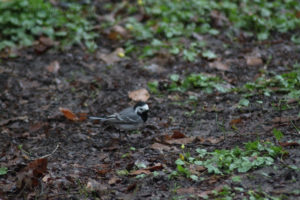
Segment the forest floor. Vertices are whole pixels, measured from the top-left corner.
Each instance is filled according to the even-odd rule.
[[[42,53],[30,48],[20,51],[18,57],[3,59],[0,64],[0,160],[2,171],[0,178],[0,199],[159,199],[220,199],[224,198],[243,199],[300,199],[300,153],[299,148],[300,132],[299,99],[285,99],[286,92],[277,90],[276,86],[270,88],[270,96],[260,92],[250,95],[237,91],[219,92],[214,89],[209,94],[200,87],[196,87],[183,91],[172,91],[168,89],[173,83],[180,85],[180,80],[192,73],[201,73],[209,77],[217,76],[226,81],[226,88],[237,88],[264,76],[271,78],[270,74],[282,74],[292,72],[296,63],[300,63],[300,48],[286,39],[286,35],[282,34],[264,42],[250,41],[225,41],[223,34],[203,37],[210,49],[217,53],[219,59],[210,59],[200,58],[195,62],[185,61],[182,57],[163,54],[144,60],[126,57],[113,60],[111,66],[103,61],[103,50],[112,51],[119,47],[118,43],[107,38],[101,38],[101,47],[96,53],[88,53],[75,46],[65,53],[52,48]],[[129,134],[129,138],[119,136],[118,130],[86,120],[86,115],[99,116],[113,113],[134,104],[128,93],[144,88],[149,91],[150,97],[147,101],[150,108],[149,118],[143,128]],[[271,159],[270,164],[265,161],[244,171],[238,167],[231,171],[224,163],[212,163],[213,169],[209,169],[199,155],[201,151],[231,150],[237,147],[246,152],[246,143],[255,141],[263,146],[267,142],[282,149],[280,155],[266,154],[244,157],[246,163],[255,163],[258,158]],[[80,117],[69,115],[69,119],[62,114],[63,108]],[[157,91],[148,87],[149,83],[158,82]],[[218,156],[219,162],[231,156],[223,154]],[[215,155],[206,153],[206,159]],[[169,79],[172,74],[180,75]],[[221,44],[228,44],[225,50]],[[3,172],[4,167],[8,170]]]

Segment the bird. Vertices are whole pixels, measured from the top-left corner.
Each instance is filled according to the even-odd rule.
[[[142,127],[147,120],[148,118],[149,105],[142,101],[138,101],[133,107],[129,107],[124,109],[117,113],[112,114],[104,117],[98,117],[90,116],[89,119],[94,120],[99,120],[103,123],[107,123],[111,126],[113,126],[121,131],[125,131],[125,135],[127,139],[127,135],[126,131],[132,130],[136,130]],[[119,134],[120,136],[120,131]]]

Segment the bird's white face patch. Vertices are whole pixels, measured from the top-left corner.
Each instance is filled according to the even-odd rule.
[[[149,106],[146,104],[145,105],[136,107],[136,112],[138,113],[142,113],[149,110]]]

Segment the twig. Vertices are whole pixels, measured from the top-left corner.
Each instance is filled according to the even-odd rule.
[[[49,154],[44,155],[44,156],[39,157],[39,159],[48,157],[55,153],[58,148],[60,145],[60,143],[58,143],[55,149]]]

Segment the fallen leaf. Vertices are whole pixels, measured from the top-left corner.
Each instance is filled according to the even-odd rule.
[[[87,118],[88,114],[86,113],[77,113],[79,119],[77,120],[81,121],[85,121]]]
[[[107,173],[111,171],[112,170],[108,168],[104,168],[106,169],[96,170],[99,175],[103,176],[107,174]]]
[[[33,170],[33,175],[37,177],[41,177],[43,173],[45,173],[47,169],[48,160],[45,158],[40,158],[42,159],[37,159],[28,164],[27,168]]]
[[[174,139],[185,138],[186,136],[184,134],[177,130],[174,130],[172,135],[171,138]]]
[[[160,163],[158,163],[153,166],[146,168],[147,169],[151,171],[154,171],[159,170],[163,168],[163,165]]]
[[[247,58],[246,56],[246,62],[248,66],[256,66],[263,65],[263,60],[259,57],[252,56],[248,56]]]
[[[207,143],[207,142],[212,144],[216,144],[224,140],[224,136],[218,137],[220,138],[210,137],[205,137],[197,136],[196,139],[197,137],[197,141],[198,139],[200,143]]]
[[[189,171],[193,174],[197,175],[198,177],[201,173],[199,172],[202,172],[206,170],[207,169],[203,166],[192,164],[190,164],[189,167]]]
[[[229,124],[231,125],[229,126],[232,126],[238,124],[242,122],[242,119],[240,118],[236,118],[238,119],[232,119]]]
[[[120,61],[124,56],[122,55],[125,55],[125,52],[123,48],[117,48],[116,50],[109,54],[98,53],[97,56],[102,60],[108,65],[111,65],[115,63]]]
[[[20,189],[24,188],[27,189],[32,189],[37,186],[38,186],[39,180],[44,174],[45,172],[46,174],[48,161],[46,158],[42,158],[33,161],[26,166],[17,176],[18,180],[17,181],[17,188]]]
[[[281,117],[276,117],[271,121],[274,123],[286,123],[292,121],[290,120],[296,121],[300,119],[300,115],[299,117],[297,116],[290,116],[284,117],[285,116]]]
[[[205,138],[207,139],[205,140],[212,144],[216,144],[224,140],[224,136],[222,136],[218,138],[212,137]]]
[[[108,182],[109,185],[113,185],[121,181],[118,177],[112,177]]]
[[[50,63],[46,68],[49,72],[56,74],[59,70],[60,69],[60,65],[58,61],[54,61]]]
[[[50,47],[54,45],[54,41],[50,38],[49,37],[41,36],[39,39],[40,42],[46,46]]]
[[[131,191],[135,189],[137,184],[135,181],[134,183],[130,184],[127,188],[127,192]]]
[[[142,101],[146,102],[150,97],[150,95],[148,91],[145,89],[143,88],[141,89],[129,92],[128,94],[129,98],[135,101]]]
[[[54,46],[54,42],[51,38],[43,36],[41,36],[34,46],[35,51],[39,53],[42,53],[49,49],[50,47]]]
[[[168,144],[183,144],[185,145],[193,142],[196,138],[197,137],[192,136],[194,137],[189,137],[177,139],[166,140],[165,142]]]
[[[135,175],[146,174],[148,174],[146,175],[151,174],[150,170],[146,169],[140,169],[135,171],[134,171],[129,174],[131,175]]]
[[[164,150],[168,151],[172,148],[170,147],[169,146],[158,143],[155,143],[151,145],[151,148],[157,150],[158,150],[162,152]]]
[[[230,70],[227,64],[223,63],[219,61],[217,61],[209,63],[209,67],[212,68],[217,69],[223,71],[230,71]]]
[[[108,189],[107,186],[102,183],[98,181],[93,179],[89,179],[87,185],[86,184],[86,189],[89,191],[96,191],[100,193],[102,193],[106,191]]]
[[[296,17],[299,18],[300,18],[300,13],[299,9],[296,13]]]
[[[279,145],[283,147],[294,146],[292,147],[299,146],[300,144],[297,142],[279,142]]]
[[[36,132],[43,128],[43,127],[48,125],[48,123],[42,122],[38,122],[34,124],[29,127],[29,131],[32,132]]]
[[[208,199],[208,196],[216,192],[220,192],[223,188],[224,186],[222,185],[220,185],[216,187],[212,190],[209,190],[202,192],[199,194],[197,196],[204,199]]]
[[[216,10],[212,10],[210,13],[210,17],[212,18],[214,25],[221,28],[222,27],[227,26],[229,25],[229,21],[228,19],[223,13]]]
[[[72,111],[66,108],[64,108],[60,107],[59,109],[67,119],[74,121],[78,121],[79,119]]]
[[[186,194],[190,194],[188,195],[196,194],[194,193],[198,190],[197,189],[193,187],[188,187],[190,188],[178,188],[176,191],[177,194],[181,195]]]
[[[28,116],[18,116],[20,117],[15,117],[1,121],[0,122],[0,126],[3,126],[13,122],[21,120],[20,121],[28,122]]]
[[[46,174],[42,179],[43,182],[48,183],[51,178],[49,174]]]
[[[126,38],[128,34],[128,31],[123,27],[119,25],[114,25],[116,26],[113,26],[108,35],[108,38],[112,40],[118,40],[124,38]]]

